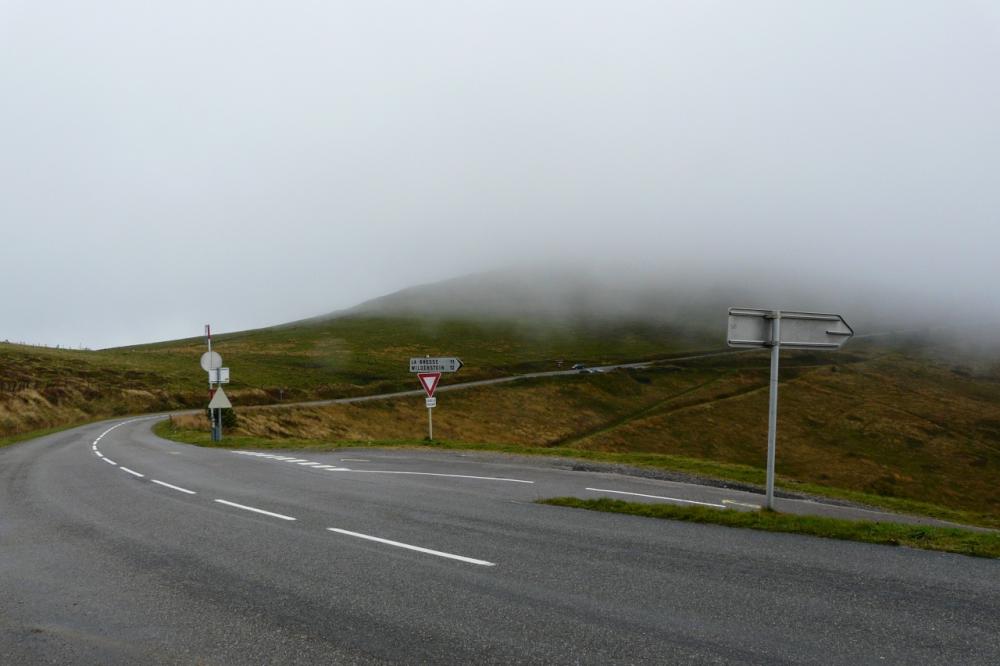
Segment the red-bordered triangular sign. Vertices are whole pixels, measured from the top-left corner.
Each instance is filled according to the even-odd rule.
[[[433,397],[442,373],[438,372],[432,373],[418,373],[418,378],[428,397]]]

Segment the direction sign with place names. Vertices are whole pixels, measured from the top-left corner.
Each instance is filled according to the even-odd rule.
[[[804,312],[780,311],[780,348],[786,349],[838,349],[853,336],[853,330],[840,315]],[[771,310],[742,308],[729,308],[729,315],[727,343],[731,347],[770,347],[774,346],[772,321],[779,312]]]
[[[429,399],[433,397],[441,377],[441,372],[431,372],[429,373],[419,373],[418,378]]]
[[[410,373],[435,372],[456,372],[462,368],[463,364],[460,359],[453,357],[415,357],[410,359]]]
[[[765,508],[774,509],[774,492],[780,350],[788,349],[838,350],[853,334],[853,330],[840,315],[763,309],[729,308],[727,343],[730,347],[756,348],[767,347],[771,349],[769,389],[767,458],[765,490]]]

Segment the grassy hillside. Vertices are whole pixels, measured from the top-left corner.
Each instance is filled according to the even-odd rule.
[[[777,471],[786,487],[819,487],[888,498],[927,502],[957,510],[1000,516],[996,482],[1000,475],[1000,369],[994,366],[978,373],[942,359],[868,343],[842,353],[787,353],[784,359],[780,395]],[[652,369],[534,380],[441,394],[435,416],[435,436],[445,443],[580,456],[685,470],[758,483],[763,482],[767,425],[768,355],[753,353],[672,364]],[[417,442],[426,433],[426,412],[419,397],[304,409],[240,410],[240,427],[231,434],[230,445],[287,446],[290,438],[299,446],[331,447],[348,443]],[[176,435],[203,442],[206,425],[199,417],[175,418]]]
[[[576,290],[525,300],[521,311],[511,305],[521,287],[502,287],[491,300],[488,283],[451,282],[443,292],[427,286],[395,298],[407,305],[419,296],[437,316],[406,314],[386,298],[345,314],[215,337],[215,345],[233,374],[228,390],[241,415],[241,431],[228,441],[250,445],[330,447],[349,442],[420,442],[427,416],[419,399],[297,410],[250,410],[252,405],[361,395],[418,388],[406,364],[411,355],[458,355],[467,363],[461,374],[446,376],[445,384],[562,367],[677,356],[691,351],[723,348],[724,308],[695,299],[705,320],[693,328],[679,327],[664,301],[623,297],[618,291]],[[860,493],[888,502],[930,501],[939,507],[1000,517],[995,482],[1000,476],[1000,354],[995,346],[971,347],[949,333],[950,348],[924,338],[895,335],[855,340],[839,353],[787,353],[783,362],[778,467],[782,483],[845,495]],[[544,452],[644,464],[754,482],[762,481],[766,434],[767,354],[753,353],[665,365],[649,370],[556,378],[442,394],[434,432],[447,445]],[[197,364],[205,341],[192,339],[92,352],[0,345],[0,446],[28,433],[122,414],[204,406],[207,401],[205,376]],[[199,443],[206,439],[198,419],[178,420],[175,436]],[[480,318],[461,317],[444,306],[483,298]],[[631,312],[652,310],[658,316],[636,320]],[[673,299],[674,314],[687,308],[679,297]],[[484,316],[495,309],[506,316]]]
[[[668,325],[633,322],[522,323],[353,315],[217,336],[213,343],[232,372],[232,383],[226,390],[239,405],[340,397],[415,387],[407,365],[410,355],[459,355],[467,365],[458,378],[464,381],[557,367],[556,361],[593,363],[642,358],[654,358],[691,349],[717,347],[719,341],[680,334]],[[197,362],[205,349],[203,338],[191,339],[100,351],[74,351],[0,344],[0,438],[114,415],[201,406],[206,402],[207,381]]]

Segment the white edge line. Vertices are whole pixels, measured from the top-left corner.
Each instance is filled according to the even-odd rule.
[[[722,508],[727,508],[726,505],[675,498],[622,491],[593,488],[587,488],[585,490],[596,492],[601,492],[643,497],[655,499],[692,504]]]
[[[414,551],[482,566],[496,566],[495,563],[429,549],[377,537],[335,528],[327,528],[329,531],[389,545]]]
[[[722,499],[723,504],[740,506],[745,507],[757,509],[763,508],[759,504],[755,504],[745,503],[733,500],[727,499]]]
[[[107,463],[117,466],[117,463],[108,458],[104,457],[102,457],[102,461],[103,460]]]
[[[477,476],[453,474],[400,471],[374,470],[354,470],[345,468],[341,468],[342,471],[349,471],[357,473],[389,474],[408,475],[416,475],[440,477],[459,478],[506,482],[511,482],[529,484],[534,484],[534,481],[509,478]]]
[[[216,502],[226,505],[277,518],[290,521],[295,521],[296,518],[255,508],[221,499],[215,499]]]
[[[164,482],[155,479],[151,479],[151,482],[183,493],[195,495],[193,494],[198,494],[194,491],[186,489]]]
[[[140,473],[123,466],[119,466],[121,470],[138,477],[142,478],[145,476],[144,475]]]

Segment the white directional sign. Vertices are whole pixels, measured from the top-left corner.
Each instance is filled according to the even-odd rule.
[[[205,371],[210,372],[222,367],[222,356],[216,352],[209,351],[204,353],[201,357],[200,362],[201,366]]]
[[[802,312],[780,311],[780,346],[785,349],[838,349],[853,336],[853,331],[840,315]],[[728,345],[732,347],[773,347],[772,323],[778,312],[770,310],[739,308],[729,308]]]
[[[209,409],[231,409],[232,405],[221,386],[215,390],[214,394],[208,406]]]
[[[456,372],[462,368],[463,364],[460,359],[453,357],[418,357],[410,359],[410,373],[445,372]]]
[[[837,350],[853,335],[853,331],[840,315],[832,314],[739,308],[729,308],[727,343],[732,347],[769,347],[771,351],[769,390],[768,437],[765,501],[766,509],[773,509],[774,493],[777,407],[779,379],[779,362],[781,349],[816,349]]]
[[[437,399],[433,397],[425,398],[425,404],[428,409],[432,409],[436,407],[437,403]]]

